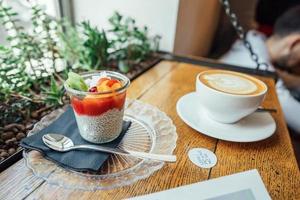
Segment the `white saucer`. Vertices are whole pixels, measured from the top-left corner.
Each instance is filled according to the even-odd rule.
[[[203,112],[203,108],[198,104],[196,95],[195,91],[180,98],[177,103],[177,112],[181,119],[188,125],[199,132],[206,135],[219,139],[228,141],[239,142],[250,142],[259,141],[265,139],[269,137],[275,132],[276,128],[276,124],[270,113],[266,112],[255,112],[252,114],[233,124],[225,124],[217,122],[211,119]]]

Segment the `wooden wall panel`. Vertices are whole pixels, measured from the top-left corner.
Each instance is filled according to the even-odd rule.
[[[220,12],[221,5],[218,0],[180,0],[179,5],[177,21],[175,40],[174,47],[174,53],[184,55],[205,56],[209,53],[214,37],[217,28]]]

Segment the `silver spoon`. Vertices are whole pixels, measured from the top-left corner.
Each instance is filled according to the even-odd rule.
[[[43,141],[45,145],[54,150],[62,152],[65,152],[77,149],[88,150],[93,150],[98,151],[123,155],[127,155],[144,159],[152,159],[161,161],[174,162],[176,161],[176,156],[174,155],[152,154],[153,153],[140,152],[128,150],[123,150],[115,148],[106,147],[98,145],[74,145],[73,141],[69,138],[63,135],[59,134],[55,134],[49,133],[51,134],[45,134],[42,138]]]

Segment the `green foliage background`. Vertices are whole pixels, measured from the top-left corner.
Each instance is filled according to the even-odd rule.
[[[113,67],[117,67],[120,72],[127,73],[140,62],[145,60],[153,52],[157,50],[159,46],[159,36],[149,37],[147,27],[140,28],[136,26],[135,20],[129,17],[125,18],[116,12],[109,20],[111,25],[111,29],[107,31],[99,30],[91,25],[87,20],[72,27],[70,22],[66,20],[59,20],[51,18],[37,5],[32,5],[31,10],[32,16],[31,20],[32,24],[32,30],[28,31],[19,25],[18,14],[10,7],[5,5],[4,0],[0,0],[0,21],[2,25],[8,33],[7,40],[10,44],[6,46],[0,45],[0,126],[10,122],[17,122],[29,116],[32,111],[40,107],[47,106],[54,108],[62,106],[65,101],[63,82],[66,78],[66,74],[71,70],[78,72],[89,70],[111,69]]]

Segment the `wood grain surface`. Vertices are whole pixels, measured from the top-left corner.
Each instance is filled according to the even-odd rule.
[[[179,117],[176,112],[176,103],[179,98],[185,94],[195,90],[195,78],[198,73],[208,68],[206,67],[168,61],[163,61],[132,82],[132,84],[128,92],[128,96],[156,106],[167,114],[173,121],[177,129],[178,138],[175,153],[178,159],[177,163],[171,163],[165,164],[163,168],[155,173],[149,178],[139,181],[131,185],[112,190],[90,192],[64,189],[57,186],[53,186],[33,176],[31,172],[26,167],[23,159],[0,174],[0,199],[121,199],[159,191],[205,180],[251,169],[257,168],[270,194],[273,199],[296,199],[300,197],[300,176],[288,131],[283,116],[276,93],[273,80],[269,78],[259,77],[262,80],[269,86],[269,90],[263,106],[270,108],[276,108],[277,112],[272,114],[277,124],[277,128],[276,132],[272,137],[260,142],[248,143],[235,143],[218,140],[201,134],[187,126]],[[195,147],[202,147],[207,148],[215,152],[218,158],[218,162],[216,166],[211,169],[202,169],[197,167],[188,159],[187,154],[188,150]]]

